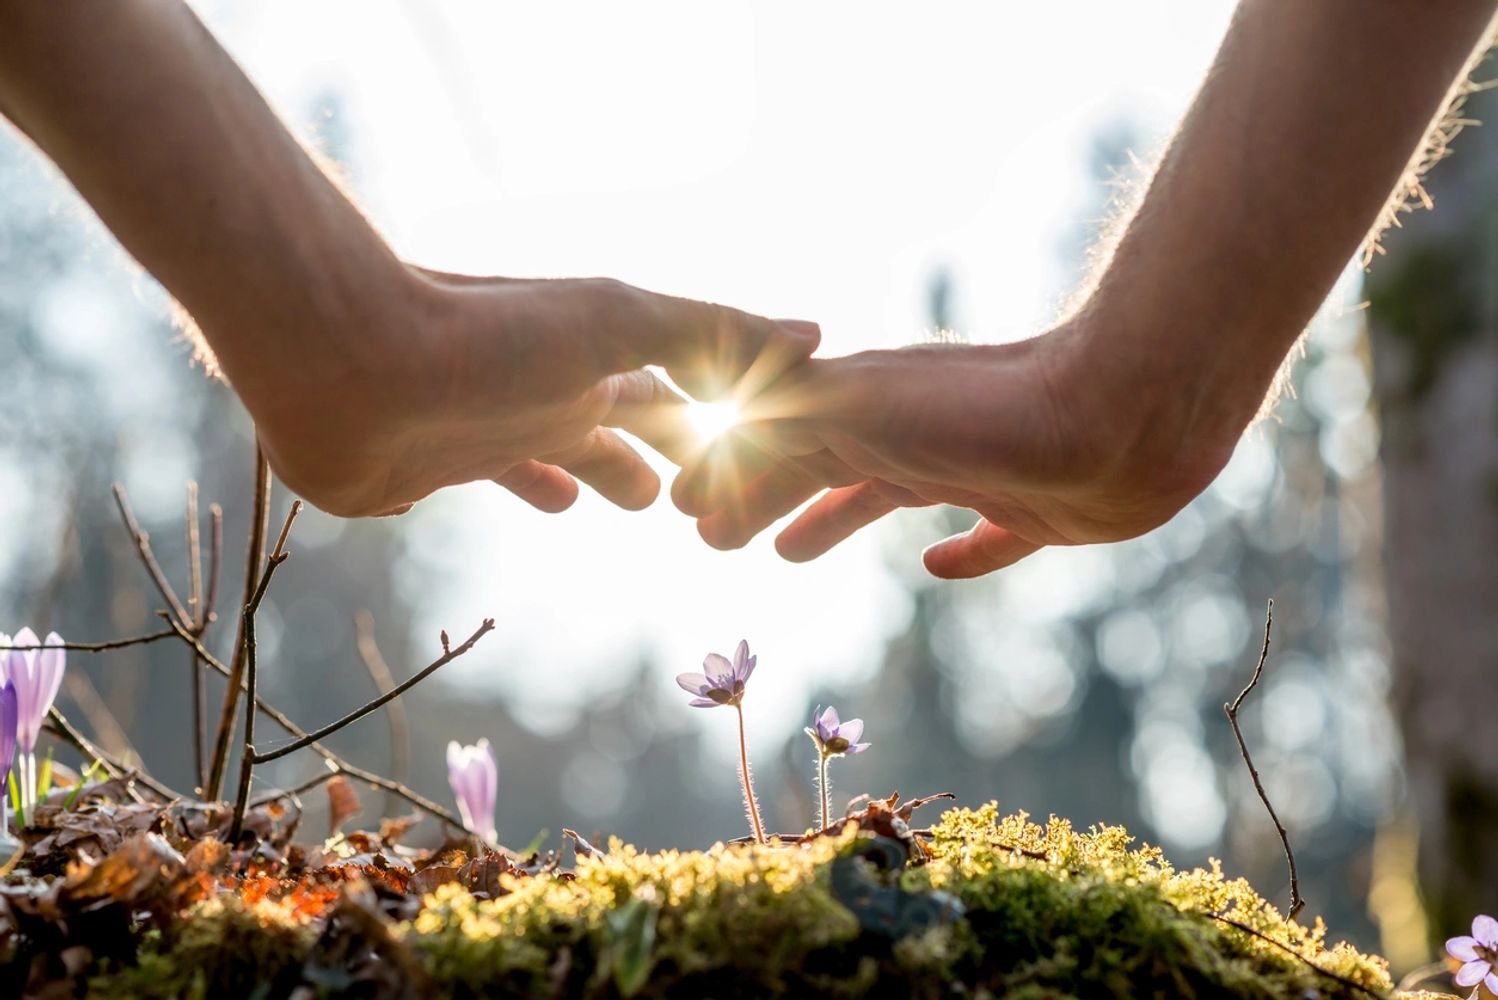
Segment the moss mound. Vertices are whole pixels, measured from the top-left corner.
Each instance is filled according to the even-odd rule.
[[[898,842],[861,833],[852,823],[843,833],[787,846],[718,845],[703,852],[642,853],[615,840],[605,854],[579,858],[574,871],[502,877],[498,895],[485,900],[454,884],[430,893],[412,919],[390,925],[381,942],[348,934],[366,911],[347,899],[321,932],[308,931],[293,908],[218,899],[196,905],[179,926],[146,942],[138,965],[93,978],[91,996],[206,997],[241,991],[258,967],[263,997],[310,985],[314,995],[380,995],[693,998],[716,997],[987,997],[1011,1000],[1147,997],[1349,998],[1387,995],[1392,988],[1383,961],[1324,941],[1324,929],[1288,922],[1243,880],[1226,879],[1218,868],[1178,872],[1153,848],[1134,849],[1122,827],[1075,831],[1065,820],[1034,824],[1023,815],[1001,817],[993,803],[978,810],[953,809],[915,846],[918,864],[886,856]]]

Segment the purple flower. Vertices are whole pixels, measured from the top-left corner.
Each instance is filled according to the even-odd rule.
[[[15,687],[17,701],[16,742],[21,753],[25,756],[34,752],[42,722],[52,705],[60,686],[65,665],[65,651],[60,649],[21,650],[12,649],[7,652],[2,677]],[[31,628],[24,628],[14,637],[13,646],[35,646],[40,644]],[[45,646],[60,646],[63,640],[54,632],[47,636]]]
[[[757,657],[750,655],[747,640],[741,640],[735,651],[733,662],[716,653],[709,653],[703,663],[704,673],[690,672],[679,674],[676,679],[679,686],[696,697],[689,703],[694,707],[715,707],[723,705],[740,706],[745,686],[756,665]]]
[[[1490,992],[1498,994],[1498,936],[1498,921],[1487,915],[1478,915],[1473,919],[1471,936],[1453,937],[1446,942],[1446,949],[1449,955],[1463,963],[1454,976],[1454,982],[1460,987],[1474,987],[1481,981]]]
[[[842,723],[834,706],[829,706],[824,710],[819,709],[814,713],[813,726],[804,730],[813,740],[823,757],[858,754],[869,748],[872,744],[859,741],[863,734],[864,724],[861,719],[852,719]]]
[[[449,781],[465,825],[476,833],[487,843],[495,843],[497,836],[494,815],[497,796],[497,765],[487,739],[480,739],[475,745],[461,746],[455,741],[449,742],[447,750],[447,760]]]
[[[16,736],[18,713],[18,699],[15,686],[7,681],[0,689],[0,796],[7,784],[12,764],[17,741]],[[3,823],[0,823],[0,833],[3,833]]]

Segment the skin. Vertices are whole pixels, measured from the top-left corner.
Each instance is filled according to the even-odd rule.
[[[488,477],[547,511],[568,507],[581,479],[621,506],[644,507],[658,492],[657,477],[610,427],[627,428],[687,466],[672,495],[712,545],[734,548],[819,493],[776,540],[787,559],[809,560],[897,507],[950,503],[979,513],[975,528],[926,550],[926,566],[939,577],[970,577],[997,570],[1045,546],[1129,539],[1166,521],[1211,482],[1254,416],[1289,349],[1383,209],[1494,15],[1494,0],[1243,0],[1209,75],[1089,297],[1058,327],[1023,344],[919,347],[805,362],[818,341],[816,327],[650,293],[605,279],[542,281],[438,275],[399,260],[275,117],[249,82],[180,0],[0,0],[0,109],[57,163],[124,244],[190,311],[252,416],[272,466],[287,485],[326,510],[349,516],[397,512],[441,486]],[[681,400],[641,367],[656,363],[693,394],[737,393],[751,421],[705,454],[693,455],[681,426]]]
[[[1212,481],[1259,410],[1287,353],[1385,208],[1479,43],[1491,35],[1493,0],[1315,0],[1242,0],[1211,70],[1092,292],[1072,316],[1042,336],[1017,344],[923,346],[807,363],[747,407],[752,421],[677,478],[672,497],[711,545],[733,549],[830,486],[776,538],[777,549],[790,561],[810,560],[897,507],[944,503],[969,508],[981,516],[973,529],[927,548],[924,563],[936,577],[965,578],[993,572],[1046,546],[1108,542],[1134,537],[1167,521]]]
[[[611,427],[627,427],[671,456],[684,447],[680,399],[641,366],[660,364],[688,391],[710,396],[735,383],[762,384],[814,350],[819,337],[815,324],[773,321],[721,306],[658,295],[607,279],[541,280],[455,276],[427,271],[401,261],[286,129],[240,70],[181,0],[0,0],[0,110],[52,158],[124,245],[188,310],[255,422],[260,442],[275,472],[291,489],[330,513],[353,516],[393,513],[445,485],[490,478],[545,511],[569,507],[582,480],[622,507],[646,507],[659,491],[659,478]]]

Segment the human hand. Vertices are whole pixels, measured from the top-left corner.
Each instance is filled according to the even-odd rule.
[[[624,428],[679,462],[690,453],[691,436],[683,420],[685,400],[643,367],[662,364],[679,386],[708,399],[733,387],[765,384],[815,350],[820,336],[815,324],[793,321],[779,323],[718,305],[654,294],[608,279],[526,280],[468,277],[409,269],[409,280],[370,290],[370,304],[359,308],[357,339],[308,330],[308,343],[342,342],[345,353],[338,364],[283,365],[268,379],[236,379],[236,387],[253,417],[268,461],[286,485],[326,511],[348,517],[397,513],[442,486],[490,478],[541,510],[558,512],[573,504],[580,479],[615,504],[633,510],[649,505],[659,491],[659,477],[612,428]]]
[[[943,578],[975,577],[1007,566],[1045,546],[1114,541],[1139,535],[1165,522],[1216,477],[1249,417],[1205,412],[1187,385],[1119,378],[1112,358],[1089,346],[1093,321],[1083,319],[1025,342],[996,346],[930,345],[807,362],[746,407],[746,422],[679,477],[671,492],[679,508],[699,519],[699,532],[715,548],[736,548],[825,488],[832,487],[779,534],[775,546],[786,559],[803,562],[818,557],[862,527],[900,507],[945,503],[972,509],[981,516],[973,530],[934,544],[923,555],[928,571]]]

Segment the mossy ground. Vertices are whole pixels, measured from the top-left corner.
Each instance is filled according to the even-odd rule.
[[[1110,826],[1080,833],[1056,818],[1042,826],[988,807],[950,810],[931,832],[928,863],[901,871],[889,891],[948,893],[961,902],[965,915],[893,938],[875,932],[834,885],[835,860],[850,849],[856,830],[790,847],[716,846],[707,851],[646,854],[614,841],[605,855],[579,859],[574,875],[504,876],[506,893],[483,901],[452,884],[433,893],[415,918],[394,928],[393,938],[419,957],[424,981],[407,984],[412,995],[560,997],[986,997],[1024,1000],[1161,996],[1291,998],[1385,996],[1392,988],[1383,962],[1344,945],[1326,946],[1323,929],[1288,922],[1244,881],[1225,878],[1218,868],[1176,872],[1154,848],[1133,848],[1124,829]],[[284,972],[302,965],[313,938],[289,909],[214,900],[144,947],[139,966],[94,978],[92,996],[237,996],[249,981],[285,983]],[[334,996],[353,985],[329,981],[319,992]],[[1254,929],[1262,938],[1221,922],[1214,914]]]

